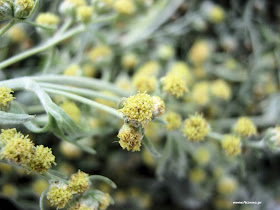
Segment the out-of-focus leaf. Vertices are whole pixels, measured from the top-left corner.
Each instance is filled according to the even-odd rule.
[[[35,116],[33,115],[22,114],[18,114],[6,112],[0,111],[0,124],[4,125],[13,124],[21,124],[28,121],[32,120]]]
[[[91,176],[90,177],[91,181],[103,181],[110,185],[111,187],[115,189],[116,187],[117,189],[117,186],[113,181],[106,177],[99,175],[93,175]]]
[[[145,136],[144,136],[142,141],[144,146],[145,146],[148,151],[155,157],[160,157],[161,155],[156,149],[151,141]]]

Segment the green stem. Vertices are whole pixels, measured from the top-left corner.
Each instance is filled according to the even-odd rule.
[[[119,98],[114,96],[106,95],[103,93],[91,90],[80,88],[64,86],[65,85],[59,85],[47,83],[39,83],[41,87],[46,88],[50,88],[52,89],[64,91],[80,95],[87,97],[94,97],[103,99],[115,102],[119,102],[120,99]]]
[[[16,19],[12,19],[5,27],[0,30],[0,36],[4,34],[6,32],[14,25],[18,22]]]
[[[73,100],[75,100],[93,107],[99,109],[100,109],[113,115],[121,119],[123,119],[123,115],[117,111],[117,110],[107,106],[101,104],[88,99],[74,94],[62,91],[52,89],[48,88],[44,88],[45,91],[49,93],[60,95],[70,98]]]
[[[207,134],[207,138],[208,137],[215,140],[220,141],[222,141],[224,137],[223,136],[223,135],[218,133],[212,132],[211,132]]]
[[[69,76],[55,75],[51,75],[49,76],[40,76],[30,77],[33,79],[38,82],[42,82],[55,83],[60,84],[73,86],[74,85],[77,87],[92,89],[97,89],[110,91],[117,94],[121,96],[125,96],[125,97],[130,95],[131,94],[117,87],[111,83],[103,81],[99,79],[89,78],[83,77]]]
[[[44,190],[40,197],[39,206],[40,206],[40,210],[44,210],[44,199],[49,189],[49,186],[48,188]]]
[[[85,26],[84,25],[80,25],[68,31],[61,35],[56,36],[48,40],[43,44],[31,49],[21,53],[6,60],[0,63],[0,69],[6,68],[7,67],[19,61],[36,54],[46,50],[69,38],[75,35],[84,31],[85,30]]]

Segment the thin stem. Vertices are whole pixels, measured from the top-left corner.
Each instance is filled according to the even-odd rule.
[[[123,119],[123,115],[117,111],[117,110],[107,106],[101,104],[88,99],[74,94],[62,91],[52,89],[48,88],[44,88],[44,89],[46,92],[55,94],[64,96],[80,102],[86,104],[87,104],[98,109],[100,109],[113,115],[120,118],[121,119]]]
[[[59,90],[68,92],[81,95],[88,97],[94,97],[103,99],[115,102],[118,102],[120,99],[121,98],[113,96],[107,95],[106,95],[103,93],[95,91],[82,88],[70,87],[62,85],[59,85],[47,83],[39,83],[41,87],[45,88],[49,88]]]
[[[40,197],[39,206],[40,206],[40,210],[44,210],[44,199],[49,189],[49,188],[50,187],[46,188],[43,192]]]
[[[80,25],[68,31],[61,35],[57,36],[54,37],[50,39],[43,44],[31,49],[21,53],[6,60],[0,63],[0,69],[6,68],[7,67],[17,62],[33,55],[41,52],[46,50],[71,37],[75,35],[84,31],[85,30],[85,26],[84,25]]]
[[[0,36],[4,34],[6,32],[14,25],[18,22],[17,21],[16,19],[12,19],[5,27],[0,30]]]
[[[44,82],[55,83],[60,84],[73,86],[74,85],[77,87],[87,88],[90,89],[94,89],[107,90],[117,94],[121,96],[128,96],[131,94],[119,88],[111,83],[103,81],[99,79],[89,78],[83,77],[69,76],[55,75],[51,75],[49,76],[40,76],[30,77],[33,79],[38,82]]]
[[[44,66],[43,73],[43,74],[47,74],[50,67],[53,61],[55,54],[55,48],[52,48],[47,56],[47,60]]]
[[[220,141],[224,140],[223,139],[223,135],[218,133],[212,132],[211,132],[207,134],[207,138],[208,137],[215,140]]]

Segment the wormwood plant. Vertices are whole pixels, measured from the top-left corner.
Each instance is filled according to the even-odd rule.
[[[270,190],[261,180],[267,173],[261,174],[263,158],[274,159],[279,154],[280,129],[277,125],[279,109],[278,81],[273,79],[279,64],[279,46],[279,38],[274,34],[275,28],[263,24],[270,4],[255,0],[245,2],[231,1],[222,5],[211,1],[155,0],[69,0],[57,1],[21,0],[0,0],[0,80],[0,123],[2,127],[0,136],[2,185],[9,177],[10,165],[18,171],[24,170],[27,176],[39,178],[32,183],[32,189],[24,189],[12,184],[3,185],[2,194],[9,197],[18,205],[26,209],[50,208],[78,210],[105,209],[116,200],[116,209],[153,209],[200,208],[231,209],[234,201],[260,201],[264,209],[275,203],[280,189]],[[157,176],[151,180],[143,178],[151,167]],[[120,183],[121,189],[111,190],[117,187],[107,176]],[[32,199],[25,198],[24,191],[33,195]],[[64,158],[72,160],[71,164],[63,162]],[[263,191],[272,196],[263,197]],[[171,198],[171,204],[167,202],[167,196]],[[132,185],[141,187],[128,189]],[[144,173],[139,168],[144,165]],[[104,175],[96,175],[96,170]],[[144,194],[141,190],[149,192]]]

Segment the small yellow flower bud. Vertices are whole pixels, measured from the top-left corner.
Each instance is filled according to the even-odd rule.
[[[131,0],[116,0],[114,6],[115,10],[121,14],[126,15],[132,15],[135,11],[136,9],[133,1]]]
[[[14,17],[20,19],[26,19],[30,15],[32,10],[34,6],[34,0],[14,0],[13,5],[13,7]]]
[[[124,55],[124,57],[122,59],[122,66],[126,69],[131,69],[135,67],[138,63],[139,62],[138,60],[138,56],[132,53],[131,53]]]
[[[192,82],[192,76],[188,66],[185,62],[178,61],[174,63],[171,68],[170,72],[172,72],[178,74],[186,81],[187,85],[191,84]]]
[[[3,143],[5,145],[12,139],[16,137],[18,138],[22,138],[23,140],[24,136],[25,135],[23,135],[14,128],[12,129],[1,129],[0,139],[1,143]]]
[[[152,120],[153,115],[155,106],[153,98],[149,95],[145,93],[138,93],[137,95],[133,96],[131,96],[124,101],[124,107],[120,110],[126,117],[131,123],[139,123],[143,125],[148,123],[148,122]]]
[[[74,12],[75,14],[76,9],[81,6],[85,6],[86,5],[86,1],[84,0],[65,0],[60,4],[59,9],[59,11],[63,14],[71,14],[71,16]]]
[[[159,57],[163,60],[167,60],[173,57],[175,53],[174,50],[175,49],[171,46],[167,44],[163,44],[165,45],[160,45],[158,49],[158,53]]]
[[[213,6],[212,6],[210,10],[208,15],[211,22],[214,23],[219,23],[223,21],[225,17],[225,13],[222,7],[218,6],[219,5],[215,5]]]
[[[188,92],[186,81],[184,80],[180,74],[169,72],[166,76],[162,78],[163,86],[163,91],[175,96],[175,97],[179,98],[183,96],[184,94],[184,93]]]
[[[20,44],[20,43],[24,42],[27,38],[26,32],[24,31],[23,27],[19,25],[16,25],[14,26],[10,29],[9,30],[6,35],[7,35],[12,42]]]
[[[41,24],[39,25],[44,25],[48,26],[55,27],[57,26],[60,20],[58,16],[54,14],[50,13],[40,13],[36,19],[36,23]]]
[[[109,58],[110,57],[112,53],[111,48],[110,48],[107,46],[103,45],[99,45],[92,49],[89,53],[89,58],[94,62],[102,62]]]
[[[70,76],[78,76],[80,73],[80,69],[79,65],[75,64],[73,64],[69,66],[64,70],[63,75]]]
[[[83,76],[90,77],[94,77],[96,74],[96,70],[93,65],[87,64],[85,64],[82,66]]]
[[[3,109],[7,108],[12,100],[15,99],[11,93],[13,93],[13,92],[10,88],[4,87],[0,87],[0,110]]]
[[[208,104],[210,100],[209,97],[209,83],[205,81],[201,82],[199,82],[194,85],[192,92],[192,99],[195,103],[199,105],[204,106]]]
[[[236,123],[233,128],[233,131],[237,133],[237,134],[241,136],[248,137],[256,134],[257,132],[256,126],[254,124],[251,119],[250,119],[246,117],[240,117]]]
[[[228,156],[235,156],[241,153],[241,145],[240,138],[232,135],[226,135],[222,142],[222,147],[225,152]]]
[[[141,92],[146,92],[150,93],[154,91],[156,87],[156,83],[157,83],[156,77],[152,76],[148,76],[141,74],[137,74],[133,79],[133,83],[137,90]]]
[[[164,119],[167,121],[166,129],[169,131],[175,130],[179,128],[180,128],[182,121],[181,116],[178,114],[174,112],[168,112],[165,117]]]
[[[78,6],[77,13],[77,19],[82,22],[87,23],[91,20],[92,15],[93,11],[93,7],[89,6],[80,6],[79,8]]]
[[[72,191],[67,184],[61,183],[57,183],[59,184],[53,183],[55,184],[52,184],[47,195],[47,199],[50,201],[51,205],[56,205],[58,210],[59,209],[64,208],[68,202],[72,199],[73,193]]]
[[[36,146],[36,150],[32,157],[29,161],[28,165],[31,170],[36,172],[41,173],[45,172],[50,168],[52,164],[56,165],[55,161],[55,157],[52,153],[51,149],[42,145],[38,146]]]
[[[191,62],[195,65],[200,65],[204,63],[209,56],[210,54],[210,48],[207,42],[202,40],[194,43],[189,52],[189,58]]]
[[[69,182],[69,188],[75,193],[84,193],[90,186],[89,175],[79,170],[79,171],[71,176]]]
[[[144,75],[150,76],[155,75],[159,72],[160,68],[160,66],[158,62],[154,61],[149,61],[147,62],[140,67],[137,71],[137,73],[140,73]]]
[[[152,97],[154,104],[154,106],[153,117],[157,117],[163,115],[165,111],[165,104],[163,100],[159,97],[158,96],[154,96]]]
[[[199,168],[193,168],[195,169],[191,169],[189,173],[189,177],[190,181],[194,182],[195,183],[200,183],[204,181],[206,177],[205,171],[203,169]]]
[[[208,163],[210,159],[210,154],[209,150],[205,147],[200,147],[202,148],[197,149],[197,151],[195,151],[194,156],[195,161],[200,165],[204,165]]]
[[[218,183],[217,189],[220,194],[226,195],[231,194],[235,191],[237,187],[237,183],[235,179],[231,177],[223,177]]]
[[[231,97],[231,90],[229,85],[224,81],[219,79],[219,80],[214,81],[212,84],[211,88],[211,92],[214,96],[223,100],[228,101]]]
[[[120,145],[123,149],[127,149],[129,151],[131,150],[132,152],[136,151],[140,151],[142,136],[142,134],[135,128],[129,125],[125,124],[124,124],[120,130],[117,137],[121,140],[119,140]]]
[[[74,103],[69,101],[65,101],[61,104],[61,108],[77,123],[79,123],[81,119],[81,112],[77,105]]]
[[[96,196],[99,203],[99,209],[102,210],[106,210],[110,204],[111,201],[110,196],[107,192],[106,194],[98,195]]]
[[[207,122],[203,117],[203,116],[196,113],[194,116],[190,116],[190,118],[185,120],[183,130],[184,135],[191,141],[199,141],[203,140],[210,130],[209,126]]]
[[[37,196],[40,196],[42,193],[49,185],[48,181],[47,181],[44,179],[39,179],[35,180],[32,184],[32,191],[36,193]]]
[[[66,141],[62,141],[60,144],[60,150],[63,155],[69,158],[74,158],[72,159],[79,158],[82,154],[82,150],[75,145]]]

